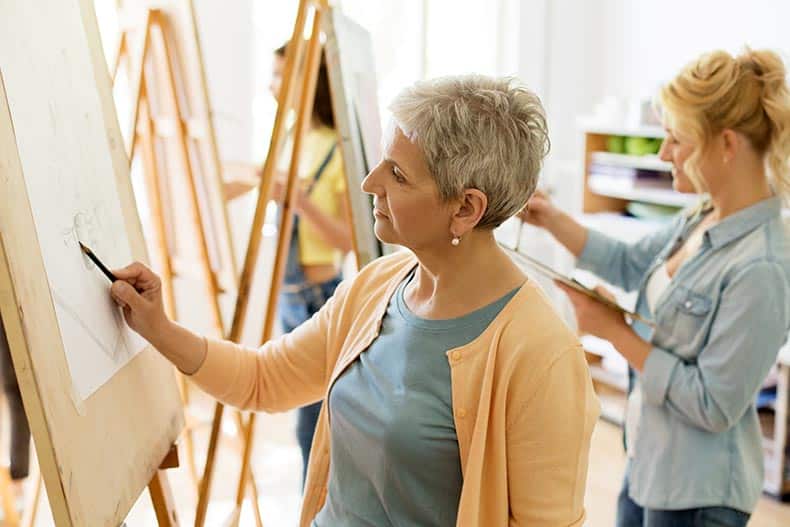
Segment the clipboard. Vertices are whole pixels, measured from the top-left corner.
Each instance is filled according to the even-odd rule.
[[[500,244],[509,254],[521,263],[525,264],[551,279],[584,294],[632,319],[647,325],[652,328],[656,328],[655,323],[643,317],[637,313],[631,311],[624,308],[615,302],[605,297],[594,290],[587,287],[574,279],[556,271],[548,266],[531,257],[504,245]]]

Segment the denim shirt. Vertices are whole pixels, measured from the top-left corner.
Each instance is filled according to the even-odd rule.
[[[655,331],[636,321],[633,329],[653,346],[637,379],[643,391],[639,432],[635,444],[635,456],[628,464],[629,495],[637,504],[652,509],[682,509],[710,506],[725,506],[751,513],[761,493],[763,478],[762,436],[754,399],[790,330],[790,225],[782,220],[780,198],[767,199],[727,217],[706,231],[699,251],[680,266],[669,285],[657,302],[654,316],[647,305],[645,291],[648,278],[682,244],[706,212],[681,213],[668,226],[630,245],[591,230],[577,265],[628,291],[639,290],[636,311],[657,323]]]

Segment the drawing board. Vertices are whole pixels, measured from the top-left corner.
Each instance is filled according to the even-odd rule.
[[[340,138],[346,173],[350,208],[353,221],[354,242],[360,268],[382,254],[382,246],[375,235],[371,196],[361,192],[362,180],[381,158],[381,128],[372,40],[368,31],[335,8],[330,8],[323,27],[326,37],[325,50],[336,125]]]
[[[90,246],[110,267],[119,267],[136,259],[145,260],[145,248],[129,181],[129,168],[113,104],[109,79],[91,0],[43,0],[36,2],[0,1],[5,28],[0,34],[0,190],[4,203],[0,210],[0,304],[13,359],[56,525],[117,526],[144,489],[182,428],[182,413],[172,368],[159,354],[129,330],[109,295],[109,281],[80,253],[77,238]]]

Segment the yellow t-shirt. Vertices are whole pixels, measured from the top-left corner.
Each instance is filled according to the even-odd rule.
[[[300,165],[300,179],[305,188],[310,184],[316,172],[334,144],[338,143],[330,160],[309,195],[310,201],[325,214],[337,218],[341,216],[341,200],[345,199],[346,183],[343,160],[336,130],[324,126],[309,131],[305,136]],[[342,252],[326,243],[316,228],[306,218],[300,218],[298,230],[300,255],[300,264],[307,265],[337,264],[342,258]]]

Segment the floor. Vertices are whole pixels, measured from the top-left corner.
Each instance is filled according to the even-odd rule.
[[[264,526],[269,527],[293,526],[297,523],[300,498],[300,454],[293,435],[295,421],[293,413],[273,415],[259,415],[257,422],[257,434],[254,464],[255,479],[261,496],[259,502]],[[594,432],[590,461],[586,500],[588,519],[586,525],[592,527],[606,527],[614,524],[614,504],[619,488],[624,462],[618,428],[601,421]],[[217,463],[216,475],[206,527],[222,526],[233,511],[241,443],[235,438],[234,418],[227,411],[221,450]],[[194,522],[195,490],[184,464],[186,459],[181,450],[182,467],[168,471],[181,526],[190,526]],[[790,525],[790,504],[782,504],[769,497],[763,497],[749,525],[753,527],[785,527]],[[144,527],[155,526],[156,522],[148,495],[144,493],[127,518],[126,527]],[[206,423],[195,429],[196,452],[204,452],[213,402],[199,395],[196,406],[198,417]],[[36,527],[48,527],[53,524],[44,496],[40,502]],[[241,511],[240,527],[255,526],[251,507],[247,502]]]

